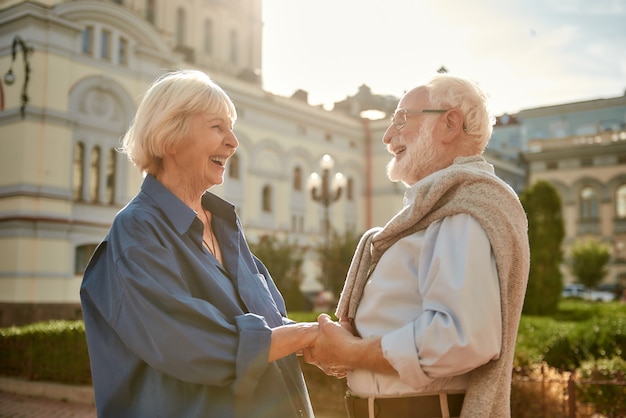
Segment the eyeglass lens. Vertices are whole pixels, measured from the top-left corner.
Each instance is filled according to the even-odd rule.
[[[399,129],[399,128],[403,127],[406,122],[406,112],[402,109],[400,109],[395,112],[392,118],[392,123],[395,127]]]

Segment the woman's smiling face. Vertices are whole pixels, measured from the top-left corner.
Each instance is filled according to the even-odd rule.
[[[232,121],[225,111],[221,114],[202,113],[191,116],[189,132],[188,136],[180,142],[176,150],[170,155],[174,162],[174,166],[176,171],[193,183],[200,182],[208,188],[223,183],[226,162],[235,152],[239,144],[233,130]]]

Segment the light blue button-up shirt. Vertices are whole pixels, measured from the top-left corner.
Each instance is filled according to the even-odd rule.
[[[501,349],[502,323],[500,308],[499,285],[496,264],[487,235],[477,220],[466,214],[456,214],[431,223],[427,228],[400,239],[385,251],[365,287],[355,319],[355,325],[363,338],[380,337],[384,356],[399,374],[384,374],[358,369],[348,374],[348,384],[351,391],[360,396],[401,396],[449,391],[466,391],[470,371],[498,357]]]
[[[108,234],[96,250],[85,272],[81,288],[81,296],[97,410],[100,417],[216,417],[313,417],[312,410],[297,358],[293,355],[268,364],[272,328],[288,323],[284,302],[266,268],[250,253],[233,206],[211,193],[206,193],[201,204],[213,214],[212,227],[222,249],[223,267],[202,245],[203,225],[194,212],[149,174],[145,179],[140,192],[116,217]]]

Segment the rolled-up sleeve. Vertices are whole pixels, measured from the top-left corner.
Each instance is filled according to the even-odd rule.
[[[239,342],[237,351],[236,368],[236,379],[232,386],[233,394],[243,396],[253,393],[256,388],[261,375],[265,372],[268,366],[269,350],[271,342],[271,331],[262,317],[254,314],[248,314],[235,317],[239,333]]]
[[[502,331],[499,286],[496,264],[487,235],[479,223],[468,215],[454,215],[430,226],[418,241],[419,248],[414,266],[417,276],[422,311],[416,319],[384,335],[381,342],[384,356],[397,371],[401,380],[416,388],[429,384],[435,378],[461,375],[499,356]]]

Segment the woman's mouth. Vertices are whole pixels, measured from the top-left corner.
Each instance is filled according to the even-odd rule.
[[[210,157],[210,160],[216,164],[222,167],[225,165],[227,158],[228,157],[216,156],[212,156],[214,157]]]

